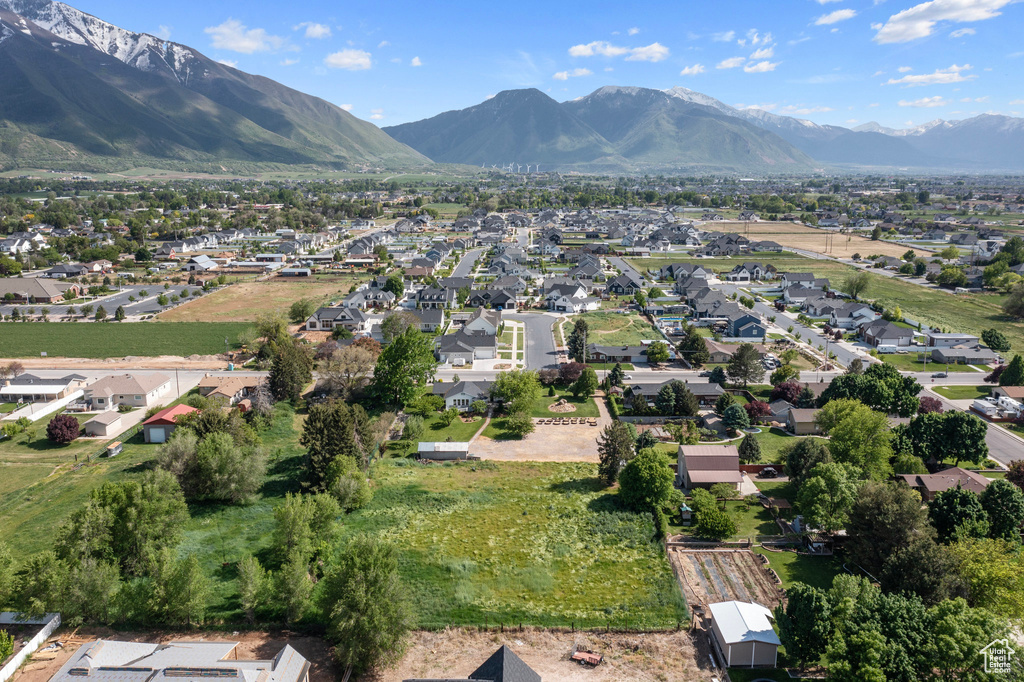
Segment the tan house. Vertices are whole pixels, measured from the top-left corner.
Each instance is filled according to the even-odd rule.
[[[162,374],[134,374],[116,375],[105,377],[85,387],[84,392],[84,400],[90,404],[93,409],[104,410],[123,404],[138,408],[147,408],[155,404],[172,389],[169,377]]]
[[[821,431],[815,421],[818,410],[814,409],[810,409],[790,408],[787,418],[787,425],[789,429],[793,434],[802,436],[809,435],[820,435]]]
[[[935,474],[904,474],[897,476],[912,488],[918,491],[924,501],[929,502],[933,500],[938,493],[958,487],[980,494],[989,485],[990,480],[980,474],[957,467],[953,467]]]
[[[996,398],[1005,397],[1019,401],[1024,401],[1024,386],[997,386],[992,389],[992,396]]]
[[[208,374],[199,381],[198,390],[202,396],[223,399],[230,405],[234,405],[251,394],[263,381],[263,377],[253,376],[215,376]]]
[[[773,668],[777,666],[777,651],[781,643],[769,620],[772,616],[771,610],[757,603],[730,601],[710,604],[708,608],[711,618],[711,629],[713,645],[726,667],[764,667]]]
[[[737,447],[731,444],[719,445],[680,445],[678,452],[677,485],[685,489],[700,488],[708,488],[718,483],[728,483],[739,489],[742,482],[742,475],[739,468],[739,457]]]

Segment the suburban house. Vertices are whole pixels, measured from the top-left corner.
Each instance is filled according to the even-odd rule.
[[[493,359],[497,357],[497,335],[481,333],[467,333],[464,329],[453,334],[449,334],[438,338],[435,343],[435,355],[441,364],[460,365],[471,365],[474,360],[487,359]]]
[[[178,404],[159,411],[143,423],[144,438],[146,443],[165,443],[177,427],[177,418],[182,415],[198,412],[196,408],[183,404]]]
[[[637,291],[643,288],[643,283],[635,278],[628,274],[622,274],[610,281],[607,285],[607,292],[611,295],[632,295]]]
[[[187,680],[214,678],[266,682],[308,682],[310,665],[306,659],[287,644],[271,660],[252,660],[240,658],[236,649],[238,642],[222,641],[204,641],[172,642],[164,644],[107,640],[101,639],[81,646],[49,681],[54,682],[77,682],[86,677],[92,682],[142,682],[146,680],[177,678]]]
[[[557,312],[565,312],[578,313],[597,310],[600,308],[601,299],[594,297],[577,297],[566,295],[560,295],[556,293],[550,293],[545,297],[550,310]]]
[[[162,374],[154,373],[133,375],[131,374],[115,375],[102,378],[84,388],[84,399],[93,409],[106,410],[122,404],[137,408],[147,408],[157,403],[160,398],[168,394],[172,388],[170,378]]]
[[[726,281],[737,282],[748,282],[764,280],[770,278],[771,272],[762,263],[751,262],[739,264],[731,271],[723,276]]]
[[[731,444],[717,445],[680,445],[678,452],[677,485],[684,489],[701,488],[709,488],[716,483],[725,483],[739,487],[742,482],[742,475],[739,468],[739,456],[736,446]]]
[[[367,313],[357,308],[333,307],[325,307],[317,310],[306,322],[305,329],[309,331],[331,331],[337,327],[342,327],[354,333],[367,331],[369,327],[369,318]]]
[[[914,335],[913,330],[896,325],[892,322],[881,320],[877,320],[861,326],[861,335],[866,343],[878,349],[910,346]]]
[[[396,301],[396,297],[393,292],[380,289],[372,289],[368,288],[355,291],[345,297],[342,302],[343,307],[350,308],[357,308],[361,310],[382,308],[387,309],[393,307]]]
[[[56,265],[43,273],[45,277],[56,279],[60,279],[78,277],[88,275],[89,271],[84,265],[76,264],[66,264],[62,263]]]
[[[485,289],[486,290],[472,290],[466,300],[466,306],[487,307],[495,309],[515,309],[517,305],[516,294],[503,290],[497,290]]]
[[[926,502],[932,501],[938,493],[958,487],[979,494],[989,485],[991,480],[975,472],[956,467],[952,467],[935,474],[900,474],[897,478],[906,482],[908,486],[918,491]]]
[[[418,309],[411,312],[418,318],[419,322],[418,327],[421,332],[431,333],[435,333],[444,325],[445,319],[445,310],[437,308],[427,308],[425,309]]]
[[[422,459],[440,461],[465,460],[468,459],[470,442],[419,442],[417,450],[417,458]]]
[[[206,255],[198,255],[189,259],[183,267],[182,270],[189,272],[202,272],[215,269],[218,267],[218,263]]]
[[[463,333],[476,334],[497,335],[502,327],[502,311],[490,310],[481,307],[476,309],[472,315],[464,324],[462,328]]]
[[[489,381],[461,381],[453,383],[433,383],[432,391],[434,395],[440,395],[444,397],[446,410],[454,407],[463,412],[467,411],[473,402],[480,400],[490,402],[490,393],[493,382]]]
[[[815,418],[817,413],[817,409],[807,409],[791,408],[786,418],[787,426],[792,433],[800,436],[820,434],[820,429],[816,423]]]
[[[661,267],[658,272],[660,280],[673,280],[677,281],[690,278],[691,277],[706,280],[714,274],[710,271],[697,264],[691,263],[674,263]]]
[[[110,410],[99,413],[83,424],[83,428],[86,436],[93,437],[112,437],[122,430],[122,414],[115,410]]]
[[[952,348],[942,347],[936,347],[931,350],[930,358],[934,362],[948,364],[987,365],[997,364],[1000,360],[1000,356],[995,352],[986,348],[961,346]]]
[[[261,377],[237,375],[229,376],[216,376],[208,374],[200,380],[198,387],[199,393],[204,396],[224,400],[230,405],[234,405],[251,394],[263,381]]]
[[[439,679],[407,678],[402,682],[541,682],[542,678],[534,671],[506,645],[502,645],[492,656],[466,678],[450,678]]]
[[[63,282],[41,277],[25,278],[0,278],[0,299],[6,299],[9,293],[14,302],[26,302],[39,304],[48,303],[57,303],[65,301],[65,294],[70,291],[75,298],[81,294],[81,288],[78,284]]]
[[[700,405],[704,407],[709,407],[714,405],[720,395],[726,391],[719,384],[710,382],[700,383],[684,382],[688,390],[695,395]],[[673,380],[669,380],[659,383],[636,383],[628,385],[624,391],[624,400],[627,407],[632,408],[632,401],[635,396],[643,396],[648,404],[652,404],[661,387]]]
[[[443,288],[425,287],[417,293],[417,308],[454,308],[457,302],[457,290],[449,288]]]
[[[960,346],[974,348],[980,344],[980,338],[974,335],[963,333],[943,333],[930,330],[925,332],[925,345],[930,347],[943,348],[952,348]]]
[[[878,319],[878,314],[868,305],[862,303],[852,302],[842,303],[841,307],[833,309],[829,317],[829,324],[831,327],[849,330],[858,328],[865,324],[873,322]]]
[[[587,346],[587,358],[589,362],[604,363],[647,363],[646,346],[605,346],[592,343]]]
[[[773,668],[777,666],[777,652],[781,642],[771,625],[772,611],[768,608],[757,603],[734,601],[709,604],[708,609],[710,615],[712,639],[716,650],[726,667],[762,667]]]
[[[86,377],[76,374],[72,374],[57,378],[44,378],[31,374],[22,374],[11,379],[5,380],[0,388],[0,402],[19,403],[43,403],[61,399],[70,395],[84,386]]]
[[[740,311],[728,315],[727,319],[726,336],[733,338],[763,338],[767,333],[767,327],[758,315]]]

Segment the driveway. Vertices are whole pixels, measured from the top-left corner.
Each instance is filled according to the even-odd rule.
[[[453,270],[452,277],[469,277],[471,276],[477,262],[486,249],[481,248],[467,251],[456,267]]]
[[[525,357],[527,369],[538,370],[558,366],[553,333],[553,324],[559,319],[557,315],[545,313],[505,313],[504,318],[524,323],[526,330]]]

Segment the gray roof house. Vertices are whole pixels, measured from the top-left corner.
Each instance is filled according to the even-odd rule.
[[[542,678],[525,663],[508,646],[503,645],[480,666],[466,678],[408,678],[402,682],[541,682]]]
[[[446,409],[454,407],[462,411],[467,411],[473,402],[479,400],[490,402],[490,394],[493,381],[460,381],[452,383],[434,383],[432,387],[432,394],[444,396]]]
[[[435,354],[440,363],[455,365],[465,365],[479,359],[493,359],[497,357],[497,336],[483,333],[468,333],[464,331],[460,331],[453,334],[445,335],[435,341]]]
[[[913,330],[882,320],[878,320],[862,325],[861,333],[865,342],[877,348],[885,346],[889,347],[894,346],[898,347],[909,346],[913,339]]]

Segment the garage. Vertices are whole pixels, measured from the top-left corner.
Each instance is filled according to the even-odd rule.
[[[166,440],[166,429],[161,426],[159,427],[153,427],[149,429],[148,434],[147,442],[152,443],[164,443]]]
[[[159,444],[167,442],[177,425],[177,418],[182,415],[198,412],[195,408],[187,405],[179,404],[159,411],[143,423],[143,429],[145,442]]]

